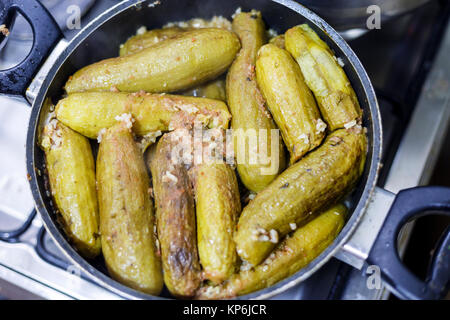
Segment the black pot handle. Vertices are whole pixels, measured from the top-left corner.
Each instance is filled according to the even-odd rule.
[[[31,25],[34,36],[33,44],[30,52],[24,60],[17,65],[7,70],[0,70],[0,93],[14,95],[24,95],[25,91],[42,62],[59,38],[61,33],[58,26],[52,17],[39,1],[35,0],[2,0],[3,7],[0,10],[0,25],[4,24],[10,27],[14,14],[17,12],[21,13]],[[0,42],[4,40],[4,36],[0,34]]]
[[[435,250],[426,281],[420,280],[407,269],[400,259],[397,248],[397,238],[402,226],[412,219],[425,215],[427,210],[441,211],[450,214],[450,188],[444,187],[418,187],[399,191],[391,207],[390,211],[370,252],[367,261],[370,265],[377,265],[380,269],[382,279],[399,298],[406,299],[440,299],[444,297],[448,290],[450,274],[450,228],[448,228],[441,238]]]

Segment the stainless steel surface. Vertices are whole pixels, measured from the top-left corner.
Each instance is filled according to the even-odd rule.
[[[415,109],[393,162],[385,183],[385,189],[395,193],[403,189],[421,185],[427,185],[441,149],[442,143],[450,124],[450,61],[448,57],[450,50],[450,24],[449,24],[432,68],[428,76]],[[387,299],[390,292],[383,286],[379,289],[367,289],[365,272],[367,265],[361,270],[352,271],[342,295],[342,299],[366,299],[370,300]],[[405,226],[400,237],[399,245],[400,253],[403,254],[414,224],[412,222]]]
[[[5,296],[9,299],[16,300],[42,300],[44,295],[41,290],[37,289],[36,294],[27,289],[33,287],[33,281],[21,275],[19,275],[14,271],[5,267],[0,266],[0,295],[1,299],[6,299]],[[49,295],[48,298],[51,299],[55,297]],[[2,279],[8,279],[7,281]],[[63,297],[60,298],[63,299]]]
[[[408,127],[394,159],[391,169],[391,173],[386,181],[385,188],[393,192],[398,192],[399,190],[419,185],[425,185],[428,181],[432,172],[444,138],[449,125],[450,113],[450,61],[449,57],[450,47],[450,26],[446,32],[439,53],[436,58],[434,65],[423,88],[422,93]]]
[[[47,299],[120,299],[120,297],[97,285],[80,277],[81,271],[74,266],[70,266],[67,271],[49,264],[41,259],[37,254],[34,248],[36,239],[36,235],[41,223],[38,219],[24,236],[21,243],[14,243],[0,242],[0,278],[3,279],[0,283],[0,287],[6,282],[12,282],[18,287],[23,288],[36,296]],[[3,214],[2,219],[6,219]]]
[[[36,298],[55,299],[117,299],[118,297],[110,292],[88,281],[77,276],[78,272],[75,266],[69,270],[62,270],[45,262],[39,257],[34,249],[36,242],[36,235],[42,224],[39,218],[35,218],[30,228],[21,238],[21,243],[9,243],[0,241],[0,295],[12,298],[32,299]],[[27,217],[34,205],[28,186],[25,167],[25,139],[30,109],[24,101],[20,101],[0,96],[0,154],[5,156],[0,157],[0,230],[13,229],[19,226]]]
[[[0,166],[0,213],[5,213],[20,220],[25,219],[34,206],[33,199],[29,190],[28,183],[26,178],[25,155],[25,143],[26,135],[25,131],[27,127],[30,110],[23,102],[0,96],[0,117],[1,121],[0,130]],[[0,229],[13,226],[9,224],[0,224]]]
[[[450,122],[450,61],[447,56],[450,49],[450,28],[448,28],[443,40],[439,53],[436,58],[434,66],[428,77],[412,118],[397,152],[385,184],[385,189],[395,193],[407,188],[427,184],[434,167]],[[377,207],[377,197],[375,193],[373,201],[361,223],[361,228],[357,230],[350,240],[336,257],[358,269],[362,268],[377,233],[377,227],[379,228],[384,220],[386,210],[393,201],[393,193],[380,198],[380,207]],[[403,253],[414,223],[410,223],[403,229],[399,239],[400,255]],[[377,189],[379,194],[382,189]],[[362,229],[365,232],[357,232]]]
[[[366,212],[360,222],[358,227],[350,238],[338,252],[335,257],[344,262],[358,269],[362,269],[377,236],[394,199],[395,195],[390,192],[377,187],[373,194]]]

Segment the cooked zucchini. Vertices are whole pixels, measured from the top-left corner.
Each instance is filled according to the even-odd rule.
[[[60,221],[66,234],[83,256],[93,258],[100,253],[101,246],[98,223],[98,208],[96,186],[94,161],[91,148],[88,139],[67,127],[54,118],[44,127],[40,137],[40,145],[45,152],[46,166],[50,184],[51,192],[58,210]]]
[[[288,52],[272,44],[268,44],[259,49],[256,65],[256,74],[259,87],[266,100],[271,113],[282,134],[283,139],[291,155],[290,160],[291,164],[297,161],[308,152],[320,145],[321,142],[325,135],[326,124],[322,120],[314,98],[311,92],[305,83],[300,68]]]
[[[338,60],[325,42],[321,40],[315,32],[307,25],[303,24],[292,28],[287,31],[285,35],[286,48],[298,62],[309,88],[313,91],[324,119],[332,131],[343,127],[353,121],[358,122],[362,115],[362,111],[355,93],[347,77]]]
[[[165,283],[170,292],[176,297],[190,297],[194,295],[201,282],[201,271],[198,257],[194,198],[187,171],[183,163],[178,163],[172,156],[172,150],[177,142],[174,133],[166,133],[160,138],[151,162],[151,171],[153,182],[153,187],[157,216],[157,228],[162,257]]]
[[[270,256],[261,264],[253,268],[246,270],[243,268],[239,273],[232,276],[230,280],[221,286],[205,286],[198,291],[197,298],[202,299],[208,299],[229,298],[250,293],[271,286],[283,279],[292,275],[304,267],[317,257],[324,250],[330,245],[339,233],[344,225],[347,210],[345,206],[341,205],[336,205],[322,213],[317,217],[295,230],[292,235],[287,237],[278,245]]]
[[[177,27],[171,27],[169,28],[157,29],[153,29],[143,33],[144,34],[138,34],[128,39],[125,43],[120,46],[120,56],[123,56],[136,53],[153,45],[159,42],[168,39],[187,30]]]
[[[142,90],[149,92],[171,92],[189,88],[213,79],[225,72],[234,59],[240,48],[239,40],[235,34],[223,29],[205,28],[184,32],[164,41],[158,43],[131,55],[103,60],[85,67],[76,72],[66,83],[65,88],[68,93],[87,91],[102,91],[117,90],[131,92]]]
[[[235,172],[225,163],[203,163],[194,169],[195,174],[195,188],[197,227],[198,248],[201,265],[202,265],[204,278],[212,281],[215,283],[219,283],[227,279],[235,270],[237,257],[233,237],[238,216],[241,210],[240,200],[238,186]]]
[[[171,27],[159,29],[154,29],[147,31],[142,34],[138,34],[128,39],[120,48],[120,56],[136,53],[157,43],[189,30],[193,28],[182,28],[175,26]],[[197,87],[180,92],[181,95],[200,97],[214,99],[224,101],[226,102],[225,80],[221,78],[213,80]]]
[[[135,121],[133,127],[134,132],[140,136],[159,131],[165,131],[192,125],[196,119],[206,126],[227,128],[231,116],[225,103],[211,99],[171,95],[150,94],[143,92],[131,94],[120,92],[87,92],[85,93],[74,93],[59,101],[56,107],[56,115],[59,120],[74,130],[92,139],[96,139],[102,129],[111,127],[117,122],[116,118],[125,113],[130,113]]]
[[[255,77],[255,63],[257,51],[265,43],[266,31],[259,11],[253,11],[249,13],[240,13],[235,16],[232,24],[233,30],[240,38],[242,46],[241,51],[229,70],[227,77],[227,98],[232,118],[231,126],[235,133],[236,138],[234,142],[235,153],[237,156],[242,155],[242,160],[237,162],[237,169],[242,182],[248,189],[257,192],[263,189],[284,169],[285,163],[284,149],[281,140],[276,141],[277,150],[272,150],[271,130],[277,129],[266,107],[265,102],[258,88]],[[267,138],[267,154],[272,161],[268,162],[260,161],[250,161],[251,154],[257,154],[262,153],[258,146],[253,149],[250,143],[251,139],[246,140],[243,131],[250,133],[255,130],[255,141],[260,141],[260,130],[265,130]],[[279,152],[273,156],[272,152]],[[245,139],[244,141],[238,139]]]
[[[366,155],[366,134],[355,128],[351,130],[340,129],[332,133],[318,149],[310,153],[301,160],[287,169],[275,180],[244,208],[239,220],[235,239],[239,256],[254,266],[262,262],[282,237],[291,231],[290,223],[300,224],[309,216],[335,203],[348,193],[356,184],[363,171]]]
[[[274,45],[282,49],[285,49],[285,38],[284,34],[283,34],[276,36],[271,39],[270,39],[269,43]]]
[[[100,225],[103,253],[108,270],[112,277],[118,281],[135,289],[154,295],[158,295],[162,289],[163,282],[159,251],[157,250],[156,239],[154,231],[154,218],[153,205],[149,193],[149,178],[147,174],[142,154],[133,139],[131,132],[123,122],[119,122],[118,124],[108,129],[103,135],[97,159],[97,180],[100,214]]]

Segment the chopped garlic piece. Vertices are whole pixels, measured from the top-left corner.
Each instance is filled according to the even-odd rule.
[[[296,230],[297,228],[297,227],[296,223],[291,223],[289,224],[291,229],[292,230]]]
[[[269,241],[273,243],[278,243],[279,238],[278,234],[276,230],[272,229],[268,232],[263,228],[258,228],[255,230],[253,230],[253,238],[258,241],[268,242]]]
[[[162,3],[158,0],[156,1],[155,1],[149,4],[148,5],[149,8],[153,8]]]
[[[219,117],[213,117],[212,126],[214,127],[218,127],[219,125]]]
[[[98,134],[97,141],[99,143],[101,143],[103,135],[106,133],[106,128],[104,128],[100,130]]]
[[[184,104],[177,106],[179,109],[183,111],[188,113],[189,114],[194,114],[198,112],[199,110],[198,108],[192,105],[187,104]]]
[[[155,143],[157,138],[162,135],[162,133],[159,129],[158,131],[148,133],[143,136],[142,137],[138,144],[142,152],[146,152],[145,151],[151,144]]]
[[[204,125],[206,126],[210,121],[211,115],[202,114],[198,114],[195,119],[194,122],[199,122]]]
[[[242,8],[240,7],[238,7],[231,17],[234,19],[236,15],[240,14],[242,12]]]
[[[145,26],[141,26],[141,27],[137,29],[136,33],[137,35],[141,35],[145,33],[146,31],[147,33],[147,28]]]
[[[3,24],[1,25],[0,26],[0,34],[1,32],[4,36],[8,36],[10,32],[9,33],[9,29],[5,26],[7,25]]]
[[[253,266],[249,262],[244,260],[240,267],[240,271],[246,271],[250,270]]]
[[[273,229],[271,229],[269,235],[270,233],[270,242],[274,243],[278,243],[279,238],[278,235],[277,231]]]
[[[159,129],[158,131],[152,132],[149,133],[143,136],[143,139],[148,142],[151,143],[155,143],[157,138],[162,135],[162,133]]]
[[[355,126],[356,124],[357,126],[357,121],[355,120],[353,120],[349,122],[345,124],[344,123],[344,128],[348,130],[349,129]]]
[[[221,286],[217,286],[207,285],[209,286],[205,286],[201,287],[202,292],[203,296],[207,297],[208,298],[214,298],[221,294],[222,287]]]
[[[334,136],[330,138],[330,140],[332,143],[332,145],[334,145],[338,144],[343,141],[343,139],[337,136]]]
[[[268,232],[263,228],[258,228],[256,231],[262,234],[264,234]]]
[[[225,29],[231,31],[231,22],[227,19],[222,16],[215,16],[208,20],[196,18],[186,21],[179,21],[167,23],[163,28],[175,27],[186,28],[220,28]]]
[[[170,172],[168,171],[166,171],[164,176],[162,178],[162,182],[170,182],[177,183],[178,181],[177,177]]]
[[[299,139],[305,140],[304,141],[305,144],[309,144],[309,137],[305,134],[303,134],[299,136]]]
[[[114,117],[116,121],[120,121],[124,122],[124,123],[128,129],[131,129],[134,122],[135,121],[131,114],[132,113],[123,113],[122,115]]]
[[[277,36],[278,36],[278,32],[275,30],[271,28],[272,29],[268,29],[267,32],[268,39],[271,39]]]
[[[327,127],[326,123],[323,122],[321,118],[317,119],[316,126],[316,133],[319,134],[320,134],[320,133],[325,131]]]
[[[45,130],[46,130],[48,135],[48,139],[44,139],[43,144],[45,146],[50,146],[52,149],[60,147],[62,143],[62,133],[60,129],[58,127],[58,122],[56,119],[52,119],[46,126]]]

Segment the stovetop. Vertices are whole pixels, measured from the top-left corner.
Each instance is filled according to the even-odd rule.
[[[373,30],[349,42],[367,70],[377,92],[383,123],[384,138],[383,165],[379,185],[395,193],[401,189],[427,183],[432,167],[424,164],[432,162],[439,152],[439,148],[450,119],[449,94],[449,64],[444,54],[450,50],[450,29],[448,25],[449,3],[445,1],[434,1],[417,11],[383,25],[381,30]],[[96,284],[66,259],[46,233],[39,218],[36,214],[26,178],[25,161],[25,138],[30,110],[26,102],[0,96],[0,175],[0,246],[0,296],[11,298],[87,299],[115,299],[120,297]],[[367,288],[363,269],[357,270],[333,258],[321,270],[299,285],[274,298],[276,299],[378,299],[387,297],[385,289],[371,290]],[[0,53],[0,68],[10,67],[30,43],[23,37],[14,37],[14,28],[7,43]],[[117,0],[98,0],[87,12],[82,21],[83,25]],[[423,154],[412,162],[410,152],[418,149],[423,150]],[[65,38],[71,38],[78,30],[64,30]],[[416,137],[420,131],[428,130],[426,137],[421,140]],[[402,168],[407,161],[410,166],[407,178]],[[423,114],[431,111],[433,115],[426,123]],[[429,91],[437,85],[441,86],[439,90]]]

